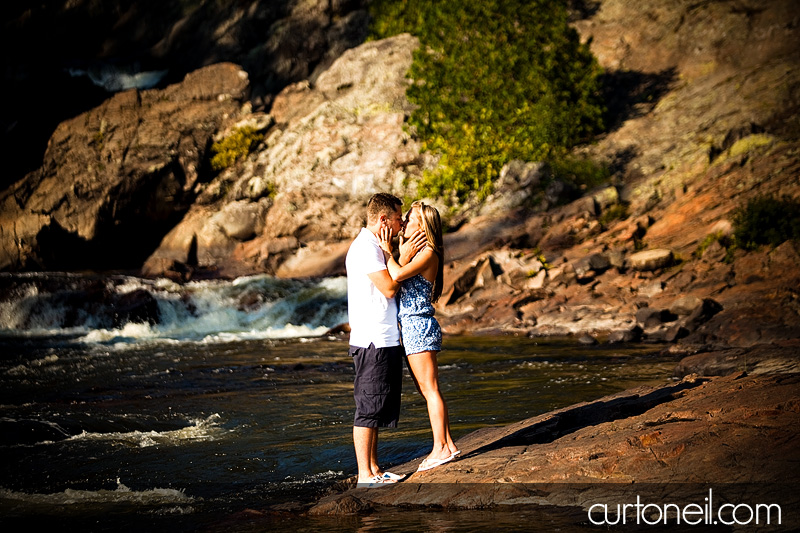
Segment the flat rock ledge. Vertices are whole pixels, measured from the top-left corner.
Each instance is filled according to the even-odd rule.
[[[674,259],[673,252],[667,249],[656,249],[652,250],[646,250],[632,254],[628,259],[629,266],[635,270],[642,271],[653,271],[670,265]]]
[[[388,507],[443,509],[507,509],[532,505],[544,508],[580,509],[585,521],[586,510],[603,498],[620,497],[624,493],[632,497],[649,489],[651,498],[681,497],[676,493],[683,487],[686,497],[702,505],[711,485],[718,493],[727,491],[725,501],[779,497],[796,510],[800,497],[778,485],[798,479],[800,461],[800,372],[755,375],[742,371],[722,377],[704,377],[694,374],[662,387],[640,387],[584,403],[580,403],[507,426],[482,428],[458,440],[462,458],[427,472],[415,472],[422,458],[391,468],[395,472],[410,475],[405,481],[391,486],[369,489],[354,487],[354,478],[342,483],[306,510],[312,516],[362,514]]]

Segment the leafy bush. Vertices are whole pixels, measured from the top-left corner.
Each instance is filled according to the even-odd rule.
[[[610,176],[610,172],[607,166],[599,164],[590,159],[573,157],[574,156],[562,155],[553,158],[550,165],[554,178],[558,179],[570,185],[576,190],[590,189],[606,182]]]
[[[624,219],[628,217],[628,207],[624,204],[615,204],[604,211],[600,216],[598,220],[602,227],[606,228],[614,221]]]
[[[588,139],[602,127],[603,109],[598,78],[600,70],[587,45],[581,44],[577,34],[568,24],[568,15],[564,4],[547,0],[483,0],[479,2],[441,2],[433,0],[375,0],[369,5],[373,19],[372,38],[383,38],[406,31],[421,39],[409,75],[416,82],[407,90],[407,97],[416,107],[409,120],[409,125],[419,138],[424,150],[442,155],[437,169],[424,175],[419,185],[419,194],[463,200],[475,191],[482,198],[492,190],[492,183],[505,163],[515,159],[527,161],[557,160],[566,153],[566,149]]]
[[[772,145],[776,140],[771,136],[766,134],[753,134],[738,140],[730,147],[729,152],[731,157],[735,157],[763,147]]]
[[[710,246],[716,242],[728,251],[724,259],[729,262],[733,256],[733,252],[736,248],[735,243],[735,239],[721,231],[719,231],[708,235],[699,243],[697,248],[692,254],[695,259],[701,259],[705,252]]]
[[[213,143],[211,148],[214,155],[211,160],[211,165],[214,170],[219,171],[231,166],[239,159],[247,156],[255,145],[263,139],[263,134],[259,134],[253,127],[247,126],[237,129],[230,135],[220,141]]]
[[[774,247],[789,239],[800,239],[800,202],[789,197],[785,196],[779,199],[774,197],[760,196],[750,200],[745,207],[741,207],[734,212],[733,218],[735,243],[738,247],[748,250],[754,249],[761,245],[770,245]]]

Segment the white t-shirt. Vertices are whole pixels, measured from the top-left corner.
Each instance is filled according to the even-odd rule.
[[[367,348],[372,342],[378,348],[400,345],[400,337],[397,320],[397,305],[394,298],[386,298],[370,280],[368,274],[387,269],[382,251],[376,236],[366,228],[362,228],[360,233],[352,243],[346,257],[346,263],[348,290],[348,312],[351,331],[350,336],[350,346]]]

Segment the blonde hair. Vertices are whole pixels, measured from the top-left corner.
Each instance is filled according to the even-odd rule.
[[[442,231],[442,225],[440,215],[437,209],[420,201],[416,201],[411,204],[411,210],[418,208],[422,225],[426,238],[427,246],[431,248],[438,258],[437,274],[433,287],[432,295],[431,299],[433,303],[437,302],[442,293],[443,287],[444,253]]]

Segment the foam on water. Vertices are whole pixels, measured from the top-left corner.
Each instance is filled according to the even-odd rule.
[[[190,441],[205,441],[214,440],[231,431],[220,427],[219,422],[221,418],[219,414],[214,414],[205,419],[192,419],[192,425],[180,429],[164,431],[143,431],[100,433],[83,432],[67,439],[69,441],[105,441],[115,444],[128,445],[143,448],[158,445],[180,445]]]
[[[13,491],[0,487],[0,500],[16,501],[21,503],[53,506],[91,504],[130,503],[151,505],[158,504],[184,504],[192,502],[193,498],[187,495],[181,490],[162,488],[157,488],[140,491],[134,491],[127,487],[117,479],[117,489],[113,490],[102,489],[98,490],[85,490],[67,489],[62,492],[45,494],[29,493]]]
[[[340,480],[344,475],[343,471],[328,470],[323,472],[311,474],[307,474],[298,479],[288,479],[283,482],[284,485],[300,485],[316,483],[323,481]]]
[[[110,330],[106,329],[100,329],[92,330],[87,334],[78,338],[79,342],[91,344],[96,343],[112,344],[133,342],[139,340],[145,340],[158,338],[158,332],[153,329],[149,324],[143,323],[127,323],[123,328]]]
[[[68,73],[73,77],[81,77],[86,76],[96,85],[104,88],[110,92],[116,92],[135,88],[138,89],[149,89],[156,86],[164,77],[167,74],[168,70],[146,71],[138,71],[134,68],[121,68],[110,65],[105,65],[87,69],[69,68]]]
[[[153,446],[180,446],[189,442],[216,441],[235,430],[221,427],[221,416],[215,413],[205,418],[191,418],[187,426],[169,430],[98,431],[84,430],[77,434],[71,434],[57,422],[31,417],[0,417],[0,428],[4,432],[0,441],[0,447],[24,447],[48,445],[64,442],[87,442],[102,443],[112,446],[126,446],[138,448],[145,448]],[[6,438],[11,440],[6,443]]]
[[[41,369],[59,362],[59,357],[53,354],[42,358],[32,360],[25,363],[14,366],[5,371],[5,374],[11,376],[19,376],[38,373],[37,372]]]

